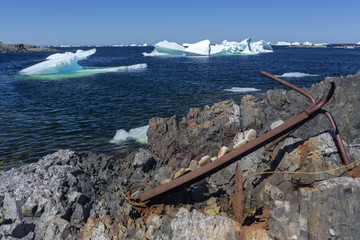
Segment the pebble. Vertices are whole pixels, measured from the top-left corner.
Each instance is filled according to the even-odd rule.
[[[252,129],[249,129],[249,130],[245,132],[245,138],[248,142],[256,138],[257,137],[257,133],[256,130]]]
[[[221,148],[218,154],[218,158],[223,157],[228,151],[229,153],[229,148],[225,146],[221,147]]]
[[[203,157],[199,160],[198,165],[203,166],[211,162],[211,160],[210,156],[207,155]]]
[[[248,142],[244,139],[234,145],[234,149],[236,149],[246,144]]]

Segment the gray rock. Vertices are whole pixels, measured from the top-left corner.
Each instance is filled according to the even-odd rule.
[[[359,198],[360,194],[360,179],[342,177],[333,179],[322,181],[313,188],[304,188],[300,190],[298,198],[291,201],[275,201],[272,207],[271,216],[269,222],[269,235],[278,239],[352,239],[360,234],[360,228],[357,223],[360,221],[360,219],[357,213],[360,209]]]
[[[134,153],[133,152],[132,162],[133,160],[133,165],[137,167],[142,167],[143,171],[146,172],[147,172],[155,167],[156,163],[156,162],[152,157],[146,150],[141,148],[142,149],[140,149]]]
[[[53,51],[57,51],[54,49],[44,47],[26,44],[7,44],[0,42],[0,53],[14,53],[33,52],[42,52]]]
[[[187,115],[180,122],[175,116],[167,118],[153,118],[149,121],[148,138],[149,149],[157,159],[173,166],[188,167],[191,160],[200,160],[201,156],[208,155],[215,156],[221,146],[229,145],[236,133],[240,128],[239,116],[240,116],[239,106],[232,101],[223,101],[225,102],[215,103],[211,108],[207,106],[201,111],[197,108],[192,108]]]
[[[239,224],[230,219],[222,216],[208,216],[197,211],[193,210],[190,212],[184,208],[181,208],[174,219],[171,221],[171,225],[173,232],[173,239],[210,239],[236,239],[235,230],[238,225]]]

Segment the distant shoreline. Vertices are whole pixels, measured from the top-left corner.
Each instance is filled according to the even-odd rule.
[[[36,52],[45,52],[56,51],[56,49],[55,49],[44,47],[34,45],[24,44],[7,44],[0,42],[0,53],[17,53]]]
[[[341,48],[345,49],[360,48],[360,45],[356,45],[352,44],[353,45],[333,45],[321,46],[317,46],[311,45],[313,46],[299,45],[288,46],[286,47],[293,48]]]

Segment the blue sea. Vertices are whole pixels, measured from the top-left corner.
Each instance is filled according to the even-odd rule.
[[[69,149],[81,152],[91,150],[102,152],[121,151],[137,143],[133,140],[125,137],[145,132],[150,118],[156,116],[164,117],[174,115],[181,117],[187,114],[189,107],[202,107],[222,100],[233,99],[238,102],[246,92],[263,97],[265,90],[284,87],[261,75],[259,71],[264,70],[272,74],[287,77],[283,79],[301,87],[309,87],[313,84],[323,80],[326,76],[336,76],[353,74],[360,70],[360,49],[312,48],[275,48],[273,53],[244,56],[182,57],[144,57],[142,53],[152,51],[154,47],[97,47],[97,53],[78,63],[83,66],[94,67],[111,67],[147,63],[147,69],[137,71],[114,72],[76,78],[36,79],[27,79],[19,76],[17,71],[42,61],[52,53],[46,52],[40,53],[0,54],[0,170],[35,161],[45,155],[61,149]],[[125,141],[112,141],[118,129]],[[59,48],[58,52],[73,51],[79,48]]]

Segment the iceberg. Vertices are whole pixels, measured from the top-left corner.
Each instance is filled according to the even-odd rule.
[[[306,40],[303,44],[303,46],[312,46],[313,44],[311,42],[307,41]]]
[[[360,45],[360,42],[359,42],[357,43],[356,44],[356,45]]]
[[[279,41],[274,45],[279,46],[289,46],[292,44],[289,42],[283,41]]]
[[[252,43],[250,43],[250,47],[252,52],[263,53],[271,53],[273,52],[273,48],[266,42],[263,40],[260,41]]]
[[[291,78],[299,78],[306,77],[319,76],[321,75],[311,74],[299,72],[288,72],[290,73],[285,73],[281,75],[275,75],[276,77]]]
[[[33,77],[34,78],[70,78],[87,76],[100,73],[129,71],[140,70],[147,68],[147,64],[137,64],[128,66],[108,67],[92,67],[84,68],[78,64],[78,61],[85,59],[96,52],[96,49],[91,49],[86,51],[82,50],[77,50],[75,53],[71,52],[59,53],[53,54],[47,57],[45,61],[36,64],[20,71],[19,72],[20,75]]]
[[[189,44],[189,46],[184,50],[184,54],[187,56],[209,56],[210,54],[210,41],[208,40],[204,40],[193,44]]]
[[[142,127],[131,129],[128,131],[127,131],[123,129],[117,130],[115,135],[111,141],[110,139],[110,143],[114,143],[117,144],[122,143],[128,141],[135,140],[135,141],[143,144],[147,144],[147,132],[149,125],[147,125]]]
[[[252,38],[248,38],[240,42],[229,42],[225,39],[221,44],[217,44],[212,46],[211,47],[210,55],[248,55],[266,52],[272,52],[272,50],[271,46],[266,43],[266,42],[262,40],[258,42],[252,43],[250,43],[251,39]]]
[[[319,47],[325,47],[329,45],[329,43],[315,43],[314,46]]]
[[[294,42],[290,44],[292,45],[290,46],[297,46],[302,45],[298,42]]]
[[[222,55],[250,55],[262,53],[268,53],[273,52],[273,48],[268,43],[263,40],[257,42],[251,43],[251,38],[248,38],[240,42],[230,41],[225,40],[220,44],[216,44],[212,45],[209,40],[205,40],[192,44],[187,43],[183,43],[182,46],[178,44],[173,42],[163,41],[158,43],[154,45],[155,49],[150,53],[143,52],[143,56],[199,56]]]
[[[171,55],[183,55],[183,53],[185,49],[184,47],[174,42],[169,42],[165,40],[163,41],[158,43],[154,45],[155,49],[156,52],[162,54],[162,55],[166,54]]]
[[[260,91],[260,89],[252,88],[251,87],[247,88],[233,87],[230,89],[224,89],[224,91],[233,92],[241,93],[252,92]]]

